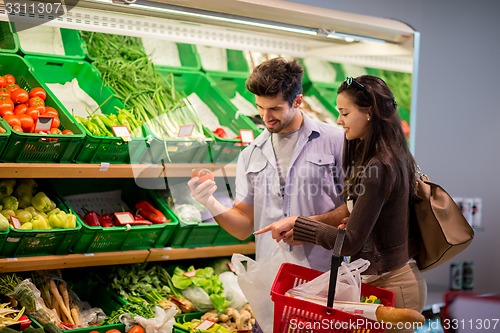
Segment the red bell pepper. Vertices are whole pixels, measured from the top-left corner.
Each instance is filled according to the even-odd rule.
[[[156,224],[160,224],[168,222],[170,222],[171,221],[167,219],[163,213],[154,207],[148,202],[144,200],[141,200],[135,204],[135,207],[137,211],[137,215],[138,213],[146,219]]]
[[[83,208],[82,209],[85,214],[83,218],[83,221],[89,226],[100,226],[99,218],[99,214],[98,214],[94,211],[88,211],[87,209]]]
[[[109,214],[104,214],[99,217],[99,221],[101,226],[104,227],[111,227],[115,226],[113,222],[113,219],[112,215],[108,213]]]

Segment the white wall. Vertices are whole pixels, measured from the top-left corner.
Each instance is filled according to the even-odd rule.
[[[471,246],[453,261],[474,260],[476,292],[500,292],[500,259],[498,255],[500,248],[500,177],[498,167],[500,163],[500,63],[500,0],[413,0],[359,0],[355,1],[335,0],[294,0],[300,3],[361,14],[390,18],[405,22],[421,33],[415,152],[416,157],[422,169],[454,196],[483,198],[483,230],[478,230]],[[424,274],[432,290],[439,286],[448,287],[448,264]]]

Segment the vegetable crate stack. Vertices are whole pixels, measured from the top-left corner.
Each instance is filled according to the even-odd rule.
[[[51,92],[47,90],[45,85],[33,74],[27,62],[20,56],[13,54],[0,54],[0,90],[3,94],[0,98],[0,115],[11,127],[12,131],[8,142],[0,157],[1,162],[32,162],[65,163],[72,162],[81,147],[85,133],[83,127],[75,122]]]
[[[245,83],[248,77],[246,74],[215,72],[210,72],[206,74],[210,81],[220,92],[224,96],[229,100],[236,110],[234,117],[237,124],[230,129],[224,126],[216,128],[214,132],[216,136],[216,141],[212,150],[214,151],[214,162],[219,163],[225,163],[232,162],[238,156],[240,151],[247,146],[242,143],[240,135],[235,136],[233,132],[239,133],[238,129],[251,130],[255,138],[259,135],[261,130],[265,128],[264,124],[258,113],[255,103],[255,96],[246,89]]]
[[[140,38],[100,33],[81,32],[83,40],[86,42],[89,53],[89,58],[100,73],[104,83],[112,89],[116,97],[121,100],[125,108],[131,110],[145,124],[146,134],[152,136],[151,148],[144,157],[143,163],[208,163],[212,161],[210,155],[208,143],[214,138],[205,136],[202,125],[196,113],[186,100],[174,85],[172,77],[165,77],[159,73],[161,66],[156,67],[149,57]]]
[[[35,73],[47,86],[76,121],[84,127],[86,134],[82,145],[74,160],[79,163],[142,163],[142,158],[149,148],[149,144],[143,132],[142,121],[131,111],[124,108],[122,102],[114,96],[110,88],[103,83],[97,70],[90,64],[82,60],[58,59],[45,57],[25,56],[26,61],[33,67]],[[118,131],[125,127],[126,131],[120,136]]]
[[[79,219],[59,198],[48,183],[31,179],[1,179],[0,184],[1,204],[0,225],[10,228],[0,253],[1,256],[11,258],[15,257],[66,254],[70,252],[71,248],[78,238],[80,227]]]
[[[82,225],[79,239],[74,243],[73,252],[78,253],[86,253],[133,250],[140,250],[165,247],[168,243],[174,231],[178,225],[178,221],[176,217],[168,207],[159,207],[151,200],[151,191],[140,188],[135,184],[133,179],[77,179],[71,180],[71,186],[68,186],[68,180],[54,179],[51,182],[59,195],[64,198],[65,203],[82,218]]]
[[[190,105],[192,105],[203,125],[206,136],[213,136],[217,140],[210,144],[211,149],[212,159],[215,163],[228,163],[234,161],[237,157],[242,147],[242,143],[240,135],[240,130],[247,130],[251,131],[253,136],[257,136],[261,132],[248,117],[244,116],[239,117],[237,113],[238,110],[225,95],[205,74],[180,70],[170,70],[158,69],[158,72],[166,77],[172,77],[175,88],[184,95],[186,95]]]

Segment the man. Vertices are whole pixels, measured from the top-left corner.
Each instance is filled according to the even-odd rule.
[[[296,60],[289,61],[279,57],[264,62],[256,67],[246,82],[246,88],[256,96],[256,105],[266,128],[251,144],[241,152],[237,163],[235,204],[231,208],[223,206],[213,195],[216,189],[215,181],[209,180],[198,185],[198,178],[193,178],[188,182],[193,198],[208,208],[221,227],[234,236],[240,239],[246,239],[254,232],[276,221],[298,215],[311,216],[327,212],[342,204],[341,166],[344,131],[336,127],[313,120],[304,114],[299,108],[302,102],[302,85],[303,69]],[[316,245],[305,243],[295,243],[303,248],[311,268],[323,271],[330,270],[332,252]],[[274,243],[270,233],[256,235],[256,261],[269,255]]]

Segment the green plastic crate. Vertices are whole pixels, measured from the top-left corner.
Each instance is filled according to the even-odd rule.
[[[59,57],[75,59],[85,59],[86,53],[86,49],[85,44],[81,38],[78,30],[68,29],[64,28],[60,28],[60,31],[65,53],[64,55],[59,54],[49,53],[30,51],[23,49],[23,46],[17,33],[15,23],[11,23],[12,28],[16,41],[19,46],[18,52],[22,55],[35,55],[51,57]]]
[[[10,125],[7,124],[5,120],[1,119],[0,120],[0,127],[4,129],[5,131],[5,133],[0,133],[0,157],[4,149],[7,145],[11,133],[11,129]]]
[[[333,115],[336,119],[338,116],[338,112],[336,108],[337,89],[341,82],[332,84],[310,83],[305,85],[304,92],[304,96],[313,96]]]
[[[30,133],[21,133],[12,131],[8,143],[0,157],[0,161],[5,162],[31,162],[54,163],[67,163],[72,162],[80,148],[85,135],[83,127],[75,122],[69,113],[66,112],[50,91],[47,91],[47,96],[45,104],[54,108],[58,111],[61,124],[59,128],[62,130],[69,129],[75,134],[71,135],[55,134],[45,135]],[[0,54],[0,75],[9,73],[15,76],[17,84],[28,91],[35,87],[41,87],[47,90],[47,87],[32,73],[27,62],[20,56],[13,54]]]
[[[78,216],[77,219],[76,228],[41,230],[33,230],[15,229],[11,227],[0,254],[3,257],[9,258],[31,256],[62,255],[70,253],[71,248],[78,238],[80,229],[80,224]],[[69,209],[56,194],[47,182],[38,181],[39,189],[37,190],[45,192],[49,198],[55,202],[58,208],[68,213]]]
[[[123,103],[118,98],[114,97],[114,93],[108,86],[104,84],[97,70],[90,64],[82,60],[62,59],[32,56],[26,56],[25,59],[32,67],[35,75],[47,84],[52,83],[56,83],[63,84],[71,81],[76,78],[81,89],[85,91],[100,107],[103,114],[118,114],[117,108],[123,108]],[[145,152],[148,146],[148,139],[144,137],[134,137],[128,142],[123,141],[120,137],[99,136],[93,135],[84,128],[86,134],[80,149],[75,157],[75,161],[79,163],[99,163],[103,162],[124,164],[129,163],[140,163]],[[70,114],[72,110],[67,110]]]
[[[217,73],[211,72],[206,75],[209,79],[223,94],[231,103],[231,99],[235,97],[237,93],[249,102],[253,104],[255,103],[255,96],[247,90],[245,85],[248,75],[237,74]],[[220,138],[216,136],[216,142],[212,145],[212,149],[215,163],[228,163],[233,162],[238,155],[246,146],[239,144],[239,141],[233,142]],[[262,132],[263,123],[260,127],[251,118],[245,115],[239,115],[239,117],[245,119],[245,125],[249,123],[252,124],[251,130],[254,132],[254,137],[256,137]]]
[[[222,73],[229,74],[244,75],[248,76],[250,73],[250,68],[244,52],[240,50],[226,49],[218,48],[221,50],[225,50],[226,55],[227,59],[227,71],[212,70],[203,65],[203,56],[198,52],[200,58],[201,64],[201,69],[206,73]]]
[[[19,47],[16,39],[12,30],[10,22],[0,21],[0,52],[13,53],[19,52],[18,51]]]
[[[0,234],[0,253],[2,253],[2,249],[6,239],[8,236],[9,231],[8,229],[4,231],[1,231]]]
[[[179,70],[166,70],[158,69],[160,73],[166,75],[172,74],[174,78],[174,84],[176,88],[187,96],[195,92],[201,100],[209,107],[218,119],[221,125],[230,128],[233,132],[238,133],[240,129],[245,129],[252,130],[255,137],[261,132],[248,117],[240,117],[236,118],[237,109],[224,94],[205,74]],[[212,161],[219,163],[232,161],[237,157],[241,150],[241,140],[237,139],[225,139],[217,137],[209,130],[205,128],[206,135],[214,135],[215,141],[210,146],[210,151],[212,155]]]
[[[127,207],[122,207],[126,211],[130,206],[130,211],[134,214],[133,204],[142,199],[149,201],[171,221],[163,224],[141,225],[128,228],[124,226],[118,226],[105,228],[100,226],[89,226],[82,222],[79,239],[74,243],[73,252],[78,253],[88,253],[133,250],[141,250],[153,248],[162,248],[168,243],[178,224],[177,218],[169,208],[156,206],[153,201],[152,191],[141,189],[137,187],[132,179],[73,179],[70,187],[65,179],[53,179],[51,181],[58,195],[65,198],[64,202],[77,213],[82,213],[82,206],[90,211],[95,210],[99,215],[103,209],[106,213],[109,207],[120,207],[119,202],[107,196],[108,191],[120,191],[120,198]],[[83,196],[69,200],[68,196],[79,194]]]
[[[176,248],[192,248],[209,246],[230,245],[246,243],[252,240],[253,237],[243,241],[232,236],[224,230],[215,222],[208,222],[188,223],[181,220],[177,217],[179,222],[168,244],[168,246]],[[151,191],[152,195],[152,199],[156,206],[161,207],[164,209],[168,208],[165,198],[157,191]]]
[[[198,71],[201,69],[201,64],[199,56],[196,50],[196,46],[191,44],[180,43],[176,43],[177,48],[179,55],[179,59],[181,63],[181,67],[154,64],[156,68],[175,69],[180,69]]]

